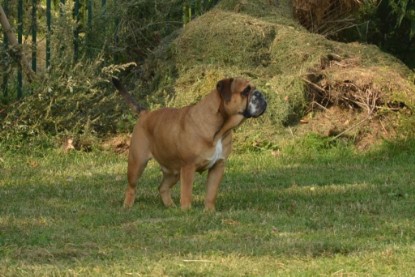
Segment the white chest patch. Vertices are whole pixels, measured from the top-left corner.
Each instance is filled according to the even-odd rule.
[[[218,160],[223,159],[223,150],[222,141],[220,140],[216,143],[215,150],[215,151],[209,160],[208,168],[211,168]]]

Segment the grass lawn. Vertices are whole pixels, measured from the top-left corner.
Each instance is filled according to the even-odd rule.
[[[102,151],[61,153],[55,150],[25,150],[18,153],[0,151],[0,276],[251,276],[415,276],[415,144],[401,146],[390,145],[365,155],[352,154],[345,149],[331,149],[291,153],[276,157],[269,151],[250,153],[232,153],[217,201],[217,213],[203,212],[204,182],[206,174],[199,175],[195,182],[193,206],[191,211],[183,212],[178,208],[167,209],[162,206],[157,190],[161,174],[154,162],[148,167],[140,184],[138,201],[130,211],[121,209],[126,181],[126,156]],[[177,185],[174,192],[174,200],[179,203],[179,190]]]

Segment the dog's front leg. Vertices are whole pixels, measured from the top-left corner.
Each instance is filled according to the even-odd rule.
[[[163,175],[163,179],[159,187],[159,190],[161,198],[163,203],[166,207],[170,207],[174,206],[174,203],[171,196],[171,188],[178,182],[179,178],[179,174],[164,172]]]
[[[218,191],[218,189],[224,173],[224,161],[220,159],[213,167],[209,169],[208,173],[207,182],[207,191],[205,199],[205,210],[210,211],[214,211],[215,209],[215,203]]]
[[[192,194],[193,183],[195,172],[195,167],[192,163],[192,165],[187,165],[182,167],[180,173],[181,196],[180,202],[181,204],[181,208],[182,210],[186,210],[191,208]]]

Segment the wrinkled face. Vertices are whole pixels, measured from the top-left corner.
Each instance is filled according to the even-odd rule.
[[[249,81],[239,78],[231,78],[227,79],[223,79],[217,83],[217,90],[222,98],[225,111],[229,116],[233,115],[240,114],[247,118],[253,117],[256,118],[260,116],[265,112],[267,105],[264,97],[260,91],[256,90],[255,86],[249,83]]]

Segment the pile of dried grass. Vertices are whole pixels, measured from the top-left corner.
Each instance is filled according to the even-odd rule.
[[[368,68],[363,68],[358,58],[353,58],[343,59],[339,56],[330,54],[321,59],[320,67],[311,69],[304,80],[307,84],[307,93],[312,106],[327,108],[334,106],[339,106],[343,108],[364,112],[370,116],[374,116],[380,112],[385,112],[385,110],[395,111],[399,109],[412,107],[415,103],[415,96],[413,92],[413,88],[399,73],[380,66],[372,66]]]
[[[399,73],[385,66],[372,65],[368,67],[363,66],[359,58],[343,58],[337,55],[330,54],[322,57],[320,65],[312,68],[304,78],[307,96],[309,100],[309,112],[314,116],[302,121],[312,125],[313,131],[336,138],[341,136],[350,138],[361,148],[365,148],[381,138],[390,138],[397,135],[396,120],[401,113],[412,117],[415,100],[414,87]]]
[[[308,125],[297,125],[289,130],[300,133],[304,130],[318,131],[321,122],[328,122],[312,117],[317,109],[310,109],[308,93],[315,93],[311,100],[328,110],[335,106],[340,118],[346,113],[351,114],[346,126],[341,119],[333,123],[333,129],[343,130],[355,125],[367,114],[392,109],[404,103],[409,107],[413,106],[412,96],[414,86],[407,79],[410,71],[398,61],[375,47],[356,44],[345,44],[328,40],[322,36],[305,31],[288,13],[281,15],[281,11],[288,10],[291,5],[289,1],[281,1],[278,7],[266,0],[249,1],[243,0],[222,0],[215,9],[192,21],[154,53],[154,59],[150,59],[143,67],[150,78],[138,80],[137,87],[141,92],[146,89],[157,97],[156,101],[161,105],[181,106],[194,103],[213,88],[219,79],[232,76],[243,76],[251,80],[266,93],[269,105],[267,112],[258,120],[252,120],[241,126],[237,133],[236,144],[243,147],[255,145],[273,145],[288,132],[283,126],[297,124],[306,112]],[[327,58],[329,53],[335,53],[332,57]],[[256,132],[261,127],[261,136]],[[333,56],[342,57],[337,61]]]

